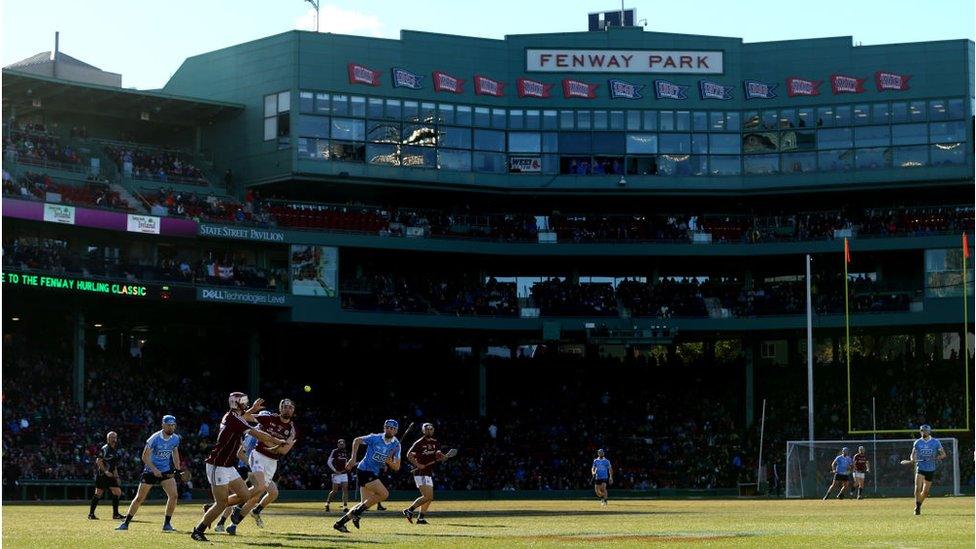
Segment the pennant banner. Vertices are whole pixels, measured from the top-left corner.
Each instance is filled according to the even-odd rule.
[[[688,98],[687,94],[688,86],[683,86],[664,80],[655,80],[654,85],[655,97],[658,99],[665,99],[684,100]]]
[[[379,79],[380,75],[378,71],[375,71],[364,66],[352,63],[348,63],[347,67],[349,83],[354,84],[362,84],[374,86],[379,86]]]
[[[496,97],[500,97],[504,95],[504,82],[497,81],[480,75],[475,75],[474,77],[475,91],[476,95],[487,95]]]
[[[833,94],[860,93],[864,92],[864,85],[865,79],[843,75],[835,75],[830,76],[831,82],[831,86]]]
[[[463,93],[463,88],[464,80],[452,76],[441,72],[436,71],[432,73],[434,85],[434,90],[438,92],[446,92],[459,94]]]
[[[792,77],[786,79],[788,97],[805,96],[816,96],[820,95],[819,88],[823,81],[813,81]]]
[[[634,100],[642,98],[641,91],[645,86],[635,84],[620,80],[610,79],[612,80],[608,80],[608,87],[610,91],[610,99],[627,99]]]
[[[580,98],[591,99],[596,97],[595,91],[599,84],[593,84],[571,79],[564,79],[562,82],[563,92],[565,98]]]
[[[911,75],[904,75],[879,71],[875,73],[875,80],[877,91],[893,90],[902,91],[909,89],[908,81],[911,77]]]
[[[728,100],[733,99],[732,86],[727,86],[714,82],[703,80],[699,80],[699,88],[700,98],[703,100],[707,99]]]
[[[392,71],[393,87],[402,87],[412,89],[422,89],[422,80],[423,76],[413,73],[404,69],[393,67]]]
[[[746,100],[755,99],[769,99],[777,97],[774,91],[778,85],[759,81],[745,80],[743,82],[744,96]]]
[[[523,78],[518,78],[517,83],[518,97],[523,98],[527,97],[534,98],[549,98],[551,89],[554,85],[550,84],[546,84],[542,82]]]

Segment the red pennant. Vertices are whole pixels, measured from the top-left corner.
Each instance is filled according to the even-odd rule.
[[[848,240],[845,236],[844,242],[844,246],[845,262],[849,264],[850,262],[851,264],[851,258],[849,244]]]

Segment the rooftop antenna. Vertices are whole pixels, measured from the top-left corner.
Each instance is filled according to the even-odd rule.
[[[57,79],[58,75],[57,67],[58,69],[59,49],[59,31],[55,31],[55,39],[54,48],[52,52],[52,59],[53,63],[52,72],[52,76]]]

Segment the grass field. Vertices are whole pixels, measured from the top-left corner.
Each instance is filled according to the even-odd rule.
[[[248,517],[236,537],[208,532],[211,544],[228,546],[306,548],[334,547],[405,546],[439,548],[472,547],[597,547],[700,546],[723,547],[821,547],[840,544],[867,547],[974,547],[974,499],[968,498],[934,498],[925,504],[923,516],[914,517],[912,500],[903,498],[835,501],[755,500],[619,500],[602,509],[596,501],[542,501],[434,502],[429,525],[411,525],[398,513],[404,502],[389,502],[387,512],[367,512],[362,522],[362,529],[346,535],[333,531],[319,503],[290,503],[273,506],[265,512],[266,529],[259,529]],[[87,507],[80,505],[4,505],[3,510],[3,547],[58,548],[93,547],[156,548],[193,546],[187,534],[202,512],[199,503],[180,506],[172,522],[180,532],[164,535],[160,530],[163,507],[157,504],[144,506],[128,532],[114,532],[110,506],[99,505],[101,521],[87,521]]]

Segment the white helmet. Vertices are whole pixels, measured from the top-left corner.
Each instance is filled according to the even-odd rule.
[[[247,409],[249,405],[249,399],[247,395],[241,392],[233,392],[228,396],[228,401],[229,407],[233,409],[237,409],[243,411]]]

